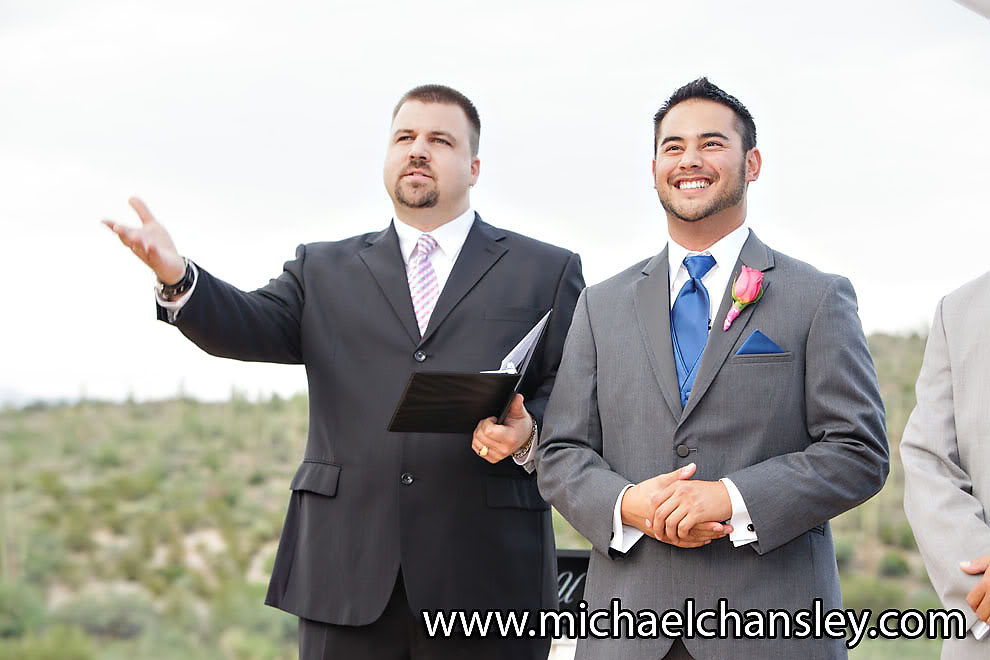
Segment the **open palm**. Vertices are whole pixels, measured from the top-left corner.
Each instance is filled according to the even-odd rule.
[[[137,213],[141,222],[141,227],[131,227],[106,219],[101,221],[119,236],[120,241],[153,270],[161,281],[167,284],[177,283],[185,273],[185,262],[178,252],[170,236],[164,227],[156,220],[147,207],[140,199],[133,197],[127,200]]]

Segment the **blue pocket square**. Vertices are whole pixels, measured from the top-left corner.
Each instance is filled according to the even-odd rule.
[[[773,341],[759,330],[755,330],[746,340],[735,355],[760,354],[774,354],[782,353],[786,352]]]

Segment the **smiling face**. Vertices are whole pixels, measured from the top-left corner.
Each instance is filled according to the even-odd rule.
[[[747,182],[756,180],[760,167],[760,155],[756,148],[744,153],[736,116],[732,109],[720,103],[701,99],[691,99],[677,104],[668,111],[661,122],[653,168],[656,191],[669,218],[693,223],[715,216],[734,216],[728,224],[741,224],[745,216],[745,197]]]
[[[415,226],[423,224],[437,226],[455,218],[469,208],[469,189],[476,182],[480,169],[480,161],[472,154],[470,142],[470,124],[463,110],[456,105],[443,103],[427,103],[411,100],[402,104],[394,119],[384,165],[384,182],[399,217]]]

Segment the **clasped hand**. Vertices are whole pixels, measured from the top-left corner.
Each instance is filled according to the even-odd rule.
[[[981,575],[980,580],[968,594],[966,599],[968,604],[981,620],[990,623],[990,555],[984,555],[972,561],[963,562],[960,569],[971,575]]]
[[[720,482],[691,480],[697,466],[693,463],[676,471],[656,476],[634,485],[624,493],[620,507],[623,523],[634,526],[646,534],[660,541],[684,548],[696,548],[728,535],[734,530],[731,526],[720,522],[730,518],[732,514],[731,503],[725,486]]]

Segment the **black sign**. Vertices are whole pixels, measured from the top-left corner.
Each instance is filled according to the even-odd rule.
[[[577,611],[577,605],[583,599],[583,595],[590,557],[590,550],[557,549],[557,558],[558,588],[559,607],[562,610],[572,610]]]

